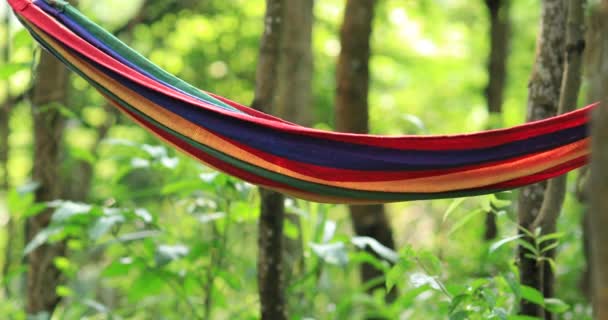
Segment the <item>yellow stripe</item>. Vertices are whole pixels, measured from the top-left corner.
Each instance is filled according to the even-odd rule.
[[[480,188],[541,172],[566,162],[588,154],[588,143],[587,139],[523,159],[494,166],[428,177],[387,181],[356,182],[342,181],[330,181],[306,175],[293,171],[239,148],[226,140],[155,104],[139,95],[67,51],[51,38],[33,26],[31,27],[48,43],[64,57],[91,78],[143,113],[154,119],[163,125],[196,141],[253,165],[284,175],[306,181],[337,187],[366,191],[420,193],[446,192],[465,189]]]

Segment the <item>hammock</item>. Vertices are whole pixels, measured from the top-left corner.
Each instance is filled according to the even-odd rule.
[[[137,123],[171,145],[211,167],[249,182],[299,198],[318,202],[360,204],[473,196],[509,190],[559,176],[586,164],[589,154],[588,124],[592,105],[567,114],[510,128],[458,135],[406,136],[384,136],[338,133],[305,128],[254,110],[219,96],[199,90],[161,69],[84,16],[64,1],[38,0],[8,0],[19,19],[41,45],[71,69],[85,79],[115,106]]]

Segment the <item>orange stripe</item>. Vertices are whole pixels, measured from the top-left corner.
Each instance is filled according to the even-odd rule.
[[[316,178],[293,171],[239,148],[233,144],[217,135],[200,127],[136,94],[113,79],[62,48],[57,42],[47,36],[34,26],[32,26],[41,37],[79,69],[132,106],[154,119],[163,125],[196,141],[253,165],[284,175],[306,181],[337,187],[366,191],[420,193],[444,192],[482,187],[492,185],[541,172],[581,156],[588,154],[588,143],[587,139],[512,162],[491,166],[429,177],[386,181],[360,182],[330,181]]]

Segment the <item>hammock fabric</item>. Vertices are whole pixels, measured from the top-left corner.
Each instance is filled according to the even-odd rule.
[[[257,111],[216,95],[199,90],[159,68],[63,1],[39,0],[8,0],[19,19],[41,45],[71,69],[85,79],[118,108],[136,122],[163,140],[211,167],[249,182],[300,198],[320,202],[359,204],[460,197],[493,193],[523,186],[558,176],[586,164],[589,154],[588,124],[592,105],[567,114],[510,128],[462,135],[412,136],[393,137],[329,132],[302,127]]]

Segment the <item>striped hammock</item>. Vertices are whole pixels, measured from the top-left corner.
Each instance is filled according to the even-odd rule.
[[[409,136],[377,136],[329,132],[302,127],[254,110],[219,96],[199,90],[161,69],[84,16],[64,1],[38,0],[8,0],[19,19],[41,45],[71,69],[85,79],[114,105],[134,121],[174,147],[216,169],[249,182],[299,198],[318,202],[360,204],[473,196],[508,190],[555,177],[584,165],[589,157],[588,124],[592,105],[567,114],[511,128],[459,135]]]

